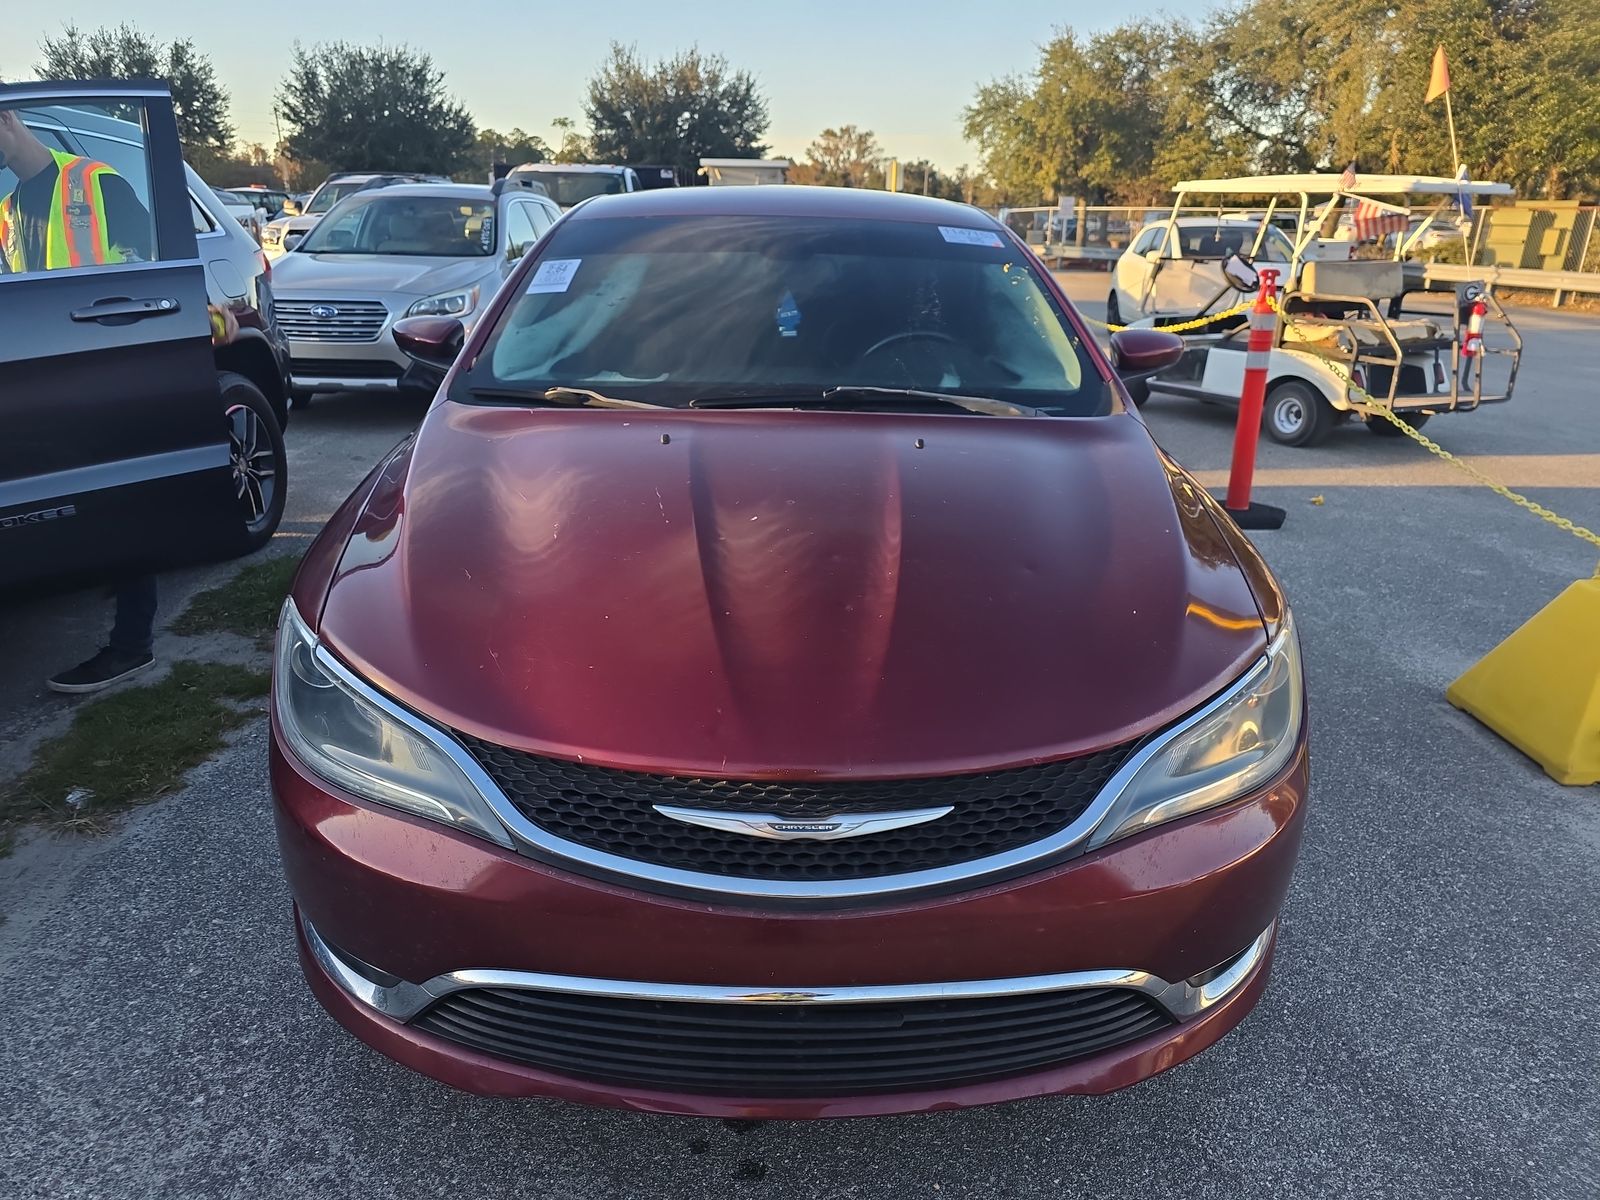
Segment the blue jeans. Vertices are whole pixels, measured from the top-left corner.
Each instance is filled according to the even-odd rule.
[[[152,653],[153,641],[153,624],[157,606],[157,588],[155,575],[145,575],[124,581],[116,588],[116,615],[109,642],[111,648],[119,653],[134,656],[144,656]]]

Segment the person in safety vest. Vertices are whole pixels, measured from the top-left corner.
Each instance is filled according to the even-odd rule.
[[[21,273],[153,259],[153,233],[150,215],[126,179],[102,162],[46,147],[11,110],[0,110],[0,168],[8,167],[18,178],[18,185],[0,201],[0,271]]]

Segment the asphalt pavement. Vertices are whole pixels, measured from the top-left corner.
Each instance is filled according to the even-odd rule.
[[[1044,1099],[984,1110],[843,1122],[742,1124],[625,1114],[555,1103],[488,1101],[441,1087],[367,1050],[322,1014],[300,981],[270,821],[262,728],[247,729],[180,794],[141,811],[101,838],[30,841],[0,865],[0,989],[0,1194],[4,1197],[696,1197],[1319,1197],[1594,1197],[1600,1194],[1600,970],[1600,788],[1563,788],[1442,698],[1446,684],[1570,582],[1595,570],[1590,549],[1480,487],[1449,482],[1410,441],[1375,438],[1352,423],[1312,451],[1263,444],[1260,498],[1290,510],[1284,530],[1256,535],[1298,612],[1312,697],[1313,807],[1269,992],[1241,1027],[1196,1060],[1112,1097]],[[1489,457],[1557,512],[1600,529],[1600,346],[1594,318],[1521,309],[1528,359],[1513,404],[1433,421],[1427,431],[1457,453]],[[324,398],[290,428],[294,484],[286,545],[303,538],[419,414],[370,398]],[[89,594],[0,608],[0,746],[40,728],[37,677],[91,642],[105,602]],[[1159,397],[1146,410],[1159,441],[1209,482],[1221,479],[1232,436],[1229,412]],[[1066,276],[1089,316],[1103,316],[1104,274]],[[220,567],[169,581],[171,597],[225,571]]]

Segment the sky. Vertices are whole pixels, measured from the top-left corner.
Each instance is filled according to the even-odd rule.
[[[1060,25],[1091,32],[1159,9],[1148,0],[1109,5],[1076,0],[990,9],[952,0],[790,0],[786,3],[691,0],[675,3],[603,0],[554,5],[533,0],[334,0],[269,3],[172,0],[60,0],[49,4],[7,0],[0,42],[0,79],[31,78],[39,42],[70,22],[84,29],[130,21],[161,41],[188,36],[211,57],[232,100],[231,115],[241,141],[274,143],[273,93],[289,65],[293,41],[401,42],[428,51],[445,72],[448,87],[483,126],[504,130],[517,126],[551,140],[550,121],[566,115],[584,126],[582,103],[586,81],[603,60],[612,39],[632,43],[647,60],[665,57],[694,43],[755,74],[767,97],[772,121],[768,139],[776,153],[803,158],[806,146],[824,127],[851,124],[874,131],[885,152],[909,161],[924,157],[947,169],[978,160],[977,150],[960,136],[961,111],[983,81],[1033,67],[1040,47]]]

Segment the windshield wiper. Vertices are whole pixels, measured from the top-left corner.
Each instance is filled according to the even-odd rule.
[[[735,393],[700,397],[690,401],[690,406],[700,408],[793,407],[836,406],[839,402],[854,399],[870,401],[879,407],[924,407],[930,404],[939,404],[978,414],[1017,417],[1043,417],[1047,415],[1040,409],[987,397],[961,395],[928,390],[857,385],[839,385],[817,392],[788,391]]]
[[[554,387],[539,391],[505,387],[471,386],[467,389],[474,398],[515,401],[522,403],[544,403],[568,407],[591,407],[635,410],[644,409],[657,410],[671,406],[607,396],[593,390],[570,387]]]

